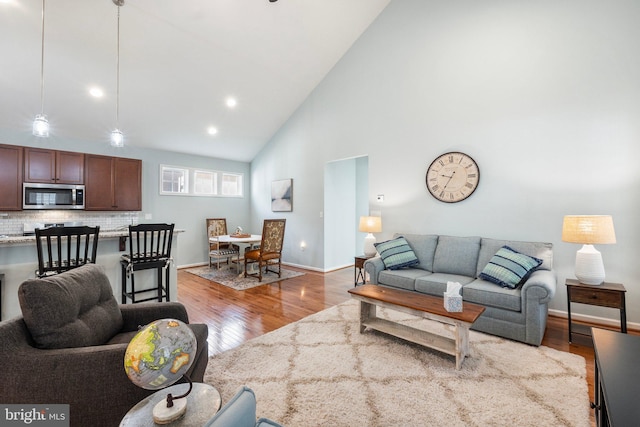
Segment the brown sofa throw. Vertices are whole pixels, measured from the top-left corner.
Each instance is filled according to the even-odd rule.
[[[104,344],[122,329],[123,319],[108,278],[104,272],[103,267],[93,264],[86,265],[48,278],[26,280],[19,286],[18,295],[24,321],[38,348],[49,349],[80,347]]]

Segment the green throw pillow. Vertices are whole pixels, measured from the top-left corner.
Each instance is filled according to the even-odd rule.
[[[413,265],[418,264],[419,260],[410,246],[404,237],[400,236],[388,241],[374,244],[383,261],[386,269],[394,270]]]
[[[541,265],[543,260],[520,253],[507,246],[503,246],[491,259],[480,274],[480,278],[497,284],[501,286],[513,289],[525,281],[534,269]]]

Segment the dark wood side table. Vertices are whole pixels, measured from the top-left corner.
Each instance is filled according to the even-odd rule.
[[[359,284],[365,284],[366,282],[365,274],[364,269],[364,265],[365,261],[373,257],[364,255],[354,256],[354,286],[357,286]]]
[[[594,381],[594,392],[595,402],[591,404],[595,412],[596,426],[614,426],[618,427],[637,426],[640,418],[640,405],[638,405],[638,397],[640,393],[640,337],[629,334],[624,334],[614,331],[597,328],[592,328],[595,358]]]
[[[591,328],[581,325],[573,325],[571,318],[571,302],[619,309],[620,313],[621,333],[627,333],[626,310],[625,294],[626,290],[622,284],[606,282],[600,285],[591,285],[583,284],[575,279],[567,279],[565,284],[567,289],[568,322],[569,338],[569,342],[572,342],[572,334],[578,334],[586,336],[590,336]]]

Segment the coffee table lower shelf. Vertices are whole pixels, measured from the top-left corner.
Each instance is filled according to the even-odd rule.
[[[363,322],[362,325],[386,334],[412,342],[453,356],[457,356],[456,343],[453,339],[428,332],[428,331],[421,330],[404,325],[395,323],[384,319],[376,318]],[[458,370],[461,367],[457,366]]]
[[[475,304],[463,303],[463,312],[448,312],[444,309],[443,298],[419,294],[413,292],[374,285],[364,285],[348,291],[353,298],[360,301],[360,333],[364,332],[367,327],[456,357],[456,369],[461,369],[464,358],[469,355],[469,330],[471,326],[484,311],[484,307]],[[454,337],[452,338],[401,324],[377,317],[377,307],[387,308],[431,320],[450,325],[454,327]]]

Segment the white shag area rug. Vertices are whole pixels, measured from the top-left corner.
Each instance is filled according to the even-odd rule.
[[[281,277],[272,272],[263,273],[261,282],[255,277],[249,277],[245,278],[243,273],[238,274],[235,264],[230,266],[223,266],[219,271],[216,267],[210,268],[208,266],[189,268],[184,271],[191,273],[231,288],[235,290],[244,290],[298,276],[304,275],[306,273],[290,270],[285,268],[281,268]]]
[[[455,370],[455,358],[375,331],[359,332],[359,303],[351,300],[252,340],[236,348],[210,358],[204,380],[221,391],[223,406],[243,384],[253,389],[257,397],[258,416],[269,418],[288,427],[305,426],[351,427],[356,426],[590,426],[585,361],[583,357],[542,346],[535,347],[476,332],[470,331],[471,357],[465,359],[461,370]],[[380,316],[433,331],[447,327],[440,324],[390,310],[378,308]]]

